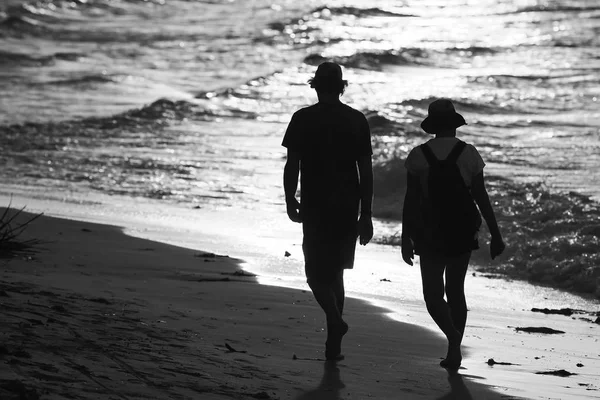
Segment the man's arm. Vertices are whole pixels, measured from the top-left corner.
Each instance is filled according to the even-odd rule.
[[[358,229],[359,237],[359,243],[362,245],[366,245],[373,238],[372,213],[373,191],[373,176],[371,155],[360,156],[358,160],[358,165],[360,185],[360,216]]]
[[[498,255],[502,253],[505,247],[497,222],[484,182],[483,171],[474,177],[471,190],[472,195],[477,204],[482,215],[485,220],[491,235],[490,252],[492,260]]]
[[[413,214],[417,212],[419,200],[419,178],[418,176],[407,171],[407,186],[404,200],[402,216],[402,237],[412,239],[414,236],[414,228],[412,225]]]
[[[373,190],[373,176],[371,155],[366,156],[361,156],[358,160],[358,165],[360,184],[361,216],[366,215],[371,216],[372,212]]]
[[[413,265],[414,251],[414,245],[413,241],[414,235],[414,229],[413,222],[415,213],[418,212],[419,202],[419,178],[418,176],[407,171],[407,186],[404,200],[402,216],[402,231],[401,240],[402,256],[404,261],[411,266]]]
[[[294,222],[302,222],[299,210],[300,205],[295,196],[297,191],[300,168],[300,153],[288,149],[287,154],[287,160],[284,169],[284,187],[286,206],[288,217]]]

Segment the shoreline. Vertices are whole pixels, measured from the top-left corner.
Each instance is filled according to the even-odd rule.
[[[71,395],[82,398],[191,398],[215,399],[236,398],[299,399],[350,395],[359,398],[390,398],[401,392],[408,398],[471,398],[500,399],[501,395],[474,380],[449,375],[436,364],[445,351],[444,342],[424,328],[391,320],[384,315],[386,311],[354,298],[348,299],[348,320],[351,330],[344,343],[346,359],[335,365],[301,358],[322,358],[324,337],[322,314],[309,292],[257,284],[255,279],[239,273],[239,260],[128,236],[119,227],[43,216],[28,227],[23,237],[36,237],[46,242],[33,256],[14,258],[5,263],[2,280],[2,303],[10,320],[2,329],[4,371],[0,378],[5,396],[38,393],[42,399]]]
[[[388,398],[402,388],[413,391],[404,398],[451,398],[452,389],[463,388],[463,398],[526,398],[562,399],[593,398],[600,388],[589,383],[600,369],[599,355],[590,354],[591,359],[583,359],[584,368],[576,368],[574,363],[584,355],[565,347],[562,353],[552,354],[550,348],[559,348],[563,342],[556,338],[512,333],[511,325],[537,322],[568,327],[568,334],[575,340],[580,340],[588,326],[581,323],[573,332],[575,321],[558,316],[533,315],[522,310],[513,310],[508,313],[486,308],[471,301],[465,352],[465,370],[460,371],[465,380],[448,380],[448,375],[437,364],[445,352],[444,341],[433,327],[424,305],[402,302],[401,307],[411,324],[399,322],[397,304],[384,308],[385,302],[348,298],[348,315],[351,331],[344,342],[346,358],[337,369],[318,370],[314,361],[292,360],[293,356],[313,358],[322,352],[324,319],[310,293],[305,290],[266,285],[251,285],[236,280],[254,278],[222,275],[209,269],[223,264],[225,268],[253,270],[240,260],[215,257],[215,261],[200,262],[201,270],[194,273],[213,277],[211,282],[182,281],[174,276],[159,279],[170,282],[169,287],[185,287],[189,289],[198,284],[218,298],[224,294],[233,299],[225,304],[212,304],[213,317],[220,321],[224,314],[236,310],[254,334],[228,342],[234,349],[249,352],[231,355],[254,354],[251,360],[235,362],[254,363],[254,368],[268,365],[278,371],[302,365],[301,371],[294,369],[290,377],[284,374],[285,390],[277,386],[270,398],[296,398],[292,393],[303,394],[301,378],[314,384],[315,393],[332,395],[330,380],[338,376],[347,387],[338,391],[337,395],[363,393],[365,399],[369,393],[359,391],[368,388],[380,395],[373,398]],[[52,215],[70,218],[64,223],[81,224],[103,222],[127,228],[111,228],[128,242],[139,241],[162,242],[157,246],[177,249],[187,254],[205,252],[189,249],[202,249],[221,254],[230,254],[238,258],[245,252],[255,262],[269,258],[259,249],[249,250],[236,241],[239,236],[223,228],[217,234],[211,224],[219,222],[208,217],[199,219],[208,225],[192,230],[170,210],[152,208],[154,216],[149,219],[144,205],[127,203],[127,209],[135,209],[135,213],[126,215],[120,207],[95,206],[84,202],[56,202],[25,197],[17,200],[29,202],[26,211],[45,211]],[[578,376],[561,377],[534,375],[536,371],[555,369],[560,365]],[[198,257],[185,260],[180,254],[177,265],[192,271],[198,266]],[[276,322],[275,332],[263,323],[250,320],[255,316],[277,314],[269,323]],[[214,357],[222,357],[226,349],[222,340],[215,340],[210,349]],[[238,329],[241,322],[229,319],[223,338]],[[140,245],[133,253],[134,260],[156,252],[138,250],[155,246]],[[518,364],[514,366],[486,365],[485,361],[493,357],[498,362],[508,361]],[[179,298],[181,308],[193,310],[199,305]],[[260,349],[268,347],[263,353],[253,352],[247,347],[238,347],[250,343]],[[264,343],[253,336],[261,330],[270,343]],[[247,298],[264,302],[252,310]],[[237,286],[252,290],[255,295],[245,296],[248,292],[238,292]],[[122,287],[118,292],[120,296],[134,296]],[[427,388],[412,389],[410,385],[424,384],[427,380]],[[586,341],[599,337],[596,327]],[[289,315],[295,308],[303,310],[301,315]],[[400,364],[408,352],[410,365]],[[165,268],[153,268],[150,273],[154,276]],[[80,275],[79,282],[88,282],[91,278]],[[209,332],[219,328],[217,323],[210,324]],[[158,288],[143,295],[151,298]],[[139,282],[133,282],[137,291],[142,290]],[[320,379],[325,382],[323,388],[316,384]],[[268,353],[275,347],[281,353]],[[224,285],[232,286],[232,290],[223,290]],[[184,210],[181,216],[186,217],[190,210]],[[26,279],[41,279],[33,274]],[[152,326],[167,327],[162,322]],[[213,281],[225,277],[230,281]],[[464,393],[465,387],[470,392],[469,397]],[[402,277],[408,270],[399,270]],[[277,354],[277,360],[271,360],[273,354]],[[389,377],[382,382],[380,375]],[[198,321],[187,321],[188,326]],[[255,356],[269,354],[267,358]],[[184,247],[172,247],[177,243]],[[169,214],[169,219],[160,217]],[[168,325],[184,323],[180,321]]]

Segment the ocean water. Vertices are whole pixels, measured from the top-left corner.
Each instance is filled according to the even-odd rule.
[[[293,111],[317,100],[306,82],[322,60],[339,61],[350,84],[342,100],[366,113],[372,130],[374,146],[376,242],[396,245],[404,186],[403,162],[409,150],[429,138],[419,127],[431,99],[449,96],[469,123],[458,134],[478,148],[487,164],[488,185],[509,249],[499,262],[489,264],[484,249],[473,256],[478,269],[600,298],[600,6],[596,0],[513,0],[347,1],[123,0],[4,0],[0,6],[0,179],[6,184],[43,192],[93,193],[153,199],[172,206],[222,211],[240,209],[282,214],[283,210],[282,171],[285,156],[280,140]]]
[[[260,273],[260,282],[307,289],[303,278],[299,227],[286,220],[281,176],[286,156],[280,142],[293,111],[317,101],[307,82],[321,60],[340,62],[350,85],[342,99],[367,115],[373,136],[375,183],[375,243],[358,250],[356,269],[347,275],[348,292],[388,307],[397,319],[436,329],[423,311],[418,269],[403,265],[397,246],[405,178],[403,162],[410,149],[430,138],[418,128],[432,98],[450,97],[469,124],[459,130],[459,136],[477,146],[486,162],[487,184],[508,248],[505,254],[490,264],[483,238],[466,284],[470,309],[467,372],[485,377],[492,384],[530,398],[582,399],[597,396],[599,363],[597,324],[591,324],[600,311],[600,6],[597,0],[371,0],[320,1],[262,0],[2,0],[0,10],[0,196],[13,193],[43,199],[66,200],[47,209],[56,214],[68,206],[68,215],[114,222],[151,221],[158,227],[155,232],[133,231],[129,233],[245,258],[249,270]],[[560,328],[572,335],[548,351],[536,338],[513,334],[509,327],[539,324]],[[571,383],[532,374],[535,364],[523,348],[545,355],[544,367],[573,371],[577,362],[585,364]],[[482,360],[501,355],[488,353],[489,330],[506,333],[495,346],[505,349],[504,358],[524,366],[491,373]],[[531,307],[572,308],[588,311],[570,318],[531,314]],[[182,229],[178,237],[164,237],[174,229]]]

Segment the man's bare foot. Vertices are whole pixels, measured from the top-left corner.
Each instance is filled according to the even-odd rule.
[[[454,359],[455,360],[450,360],[446,358],[441,361],[440,362],[440,366],[449,370],[457,370],[460,368],[462,360],[458,360]]]
[[[349,328],[347,323],[343,320],[340,325],[332,326],[328,327],[328,338],[326,344],[326,348],[325,355],[327,360],[339,360],[344,358],[341,354],[341,344],[343,336],[347,333]]]
[[[326,357],[326,361],[337,362],[337,361],[341,361],[345,359],[345,356],[341,353],[336,356],[331,358],[330,357]]]

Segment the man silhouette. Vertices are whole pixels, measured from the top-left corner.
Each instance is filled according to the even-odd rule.
[[[362,113],[341,102],[340,98],[348,83],[343,79],[341,67],[332,61],[320,64],[313,78],[309,80],[310,86],[316,90],[318,103],[295,112],[286,131],[282,145],[287,148],[287,160],[284,170],[284,187],[288,217],[295,222],[303,224],[303,249],[307,282],[326,316],[327,324],[326,359],[331,360],[341,359],[341,340],[348,330],[348,325],[342,318],[345,296],[343,270],[353,268],[357,237],[360,237],[360,245],[366,245],[373,236],[371,213],[373,190],[370,131],[367,120]],[[296,198],[299,174],[301,182],[300,203]]]

